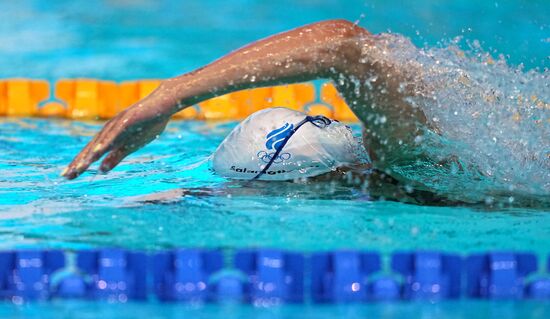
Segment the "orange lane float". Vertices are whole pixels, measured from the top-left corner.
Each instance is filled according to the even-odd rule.
[[[272,87],[272,102],[273,106],[280,106],[285,107],[296,110],[302,111],[306,105],[311,103],[315,101],[315,88],[313,84],[307,83],[301,83],[297,84],[276,86]]]
[[[50,99],[50,86],[48,82],[41,80],[17,79],[0,80],[0,116],[22,116],[65,117],[71,119],[106,119],[111,118],[121,111],[146,97],[160,85],[161,81],[153,79],[122,82],[118,84],[112,81],[89,79],[63,79],[56,82],[54,100]],[[306,112],[310,114],[320,114],[342,121],[357,121],[356,117],[339,94],[332,83],[325,83],[320,86],[310,83],[293,84],[243,90],[207,100],[176,113],[173,118],[178,119],[222,120],[240,120],[261,109],[280,106]]]
[[[237,95],[233,94],[226,94],[221,96],[209,99],[200,103],[199,102],[200,114],[200,118],[207,120],[222,120],[235,119],[239,118],[239,112]]]
[[[305,107],[304,110],[307,114],[312,115],[322,115],[326,117],[334,119],[335,117],[333,109],[328,105],[319,103],[315,104],[312,104]]]
[[[202,119],[211,120],[242,119],[259,110],[273,106],[273,88],[268,87],[266,88],[258,88],[238,91],[218,97],[210,99],[199,104],[200,111]]]
[[[334,110],[334,115],[336,120],[347,122],[355,122],[359,121],[355,115],[345,101],[340,95],[335,86],[330,82],[328,82],[321,85],[321,100],[325,103],[332,106]]]
[[[53,101],[55,102],[49,102],[39,108],[37,116],[42,117],[47,117],[45,118],[52,117],[65,117],[66,113],[66,109],[62,103]]]
[[[116,108],[110,110],[101,117],[109,118],[112,117],[121,111],[144,98],[154,91],[160,84],[162,80],[139,80],[137,81],[129,81],[123,82],[119,84],[118,89],[119,99]]]
[[[259,88],[244,90],[232,93],[235,99],[237,109],[239,110],[238,118],[242,119],[257,111],[273,106],[272,95],[272,87],[265,87],[263,88]]]
[[[61,80],[56,83],[55,97],[60,100],[66,103],[66,117],[73,119],[95,119],[99,117],[103,117],[107,118],[117,107],[118,97],[117,86],[115,82],[111,81],[102,81],[90,79],[78,79],[76,80]]]
[[[0,80],[0,116],[33,116],[37,114],[39,103],[48,99],[50,95],[50,87],[48,82],[43,80],[16,79]]]

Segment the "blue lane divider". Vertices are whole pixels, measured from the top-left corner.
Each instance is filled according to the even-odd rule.
[[[244,283],[246,280],[242,274],[234,272],[223,272],[222,270],[217,278],[213,278],[211,284],[212,289],[213,293],[211,300],[221,302],[228,302],[226,301],[236,302],[245,300],[245,285]]]
[[[546,299],[550,300],[550,278],[546,278],[548,279],[539,279],[530,283],[527,290],[527,294],[529,298],[536,299]]]
[[[85,298],[87,294],[88,288],[84,278],[77,274],[71,274],[63,278],[63,279],[59,284],[57,288],[53,293],[56,296],[67,299],[70,298]]]
[[[331,253],[322,253],[314,254],[311,258],[311,292],[313,301],[318,302],[337,302],[335,303],[365,301],[369,298],[368,277],[381,269],[380,262],[380,257],[377,253],[371,252],[339,251]],[[379,283],[371,286],[371,290],[374,290],[373,295],[382,295],[387,294],[387,282],[384,286]],[[377,291],[383,289],[384,293]]]
[[[537,270],[537,259],[533,254],[525,253],[497,252],[485,254],[469,256],[466,261],[467,265],[467,292],[468,296],[476,298],[503,299],[519,299],[523,297],[524,293],[525,277],[531,273]]]
[[[527,290],[527,297],[534,299],[539,299],[541,300],[546,299],[550,300],[550,276],[545,277],[547,278],[540,278],[535,280],[528,285]],[[550,256],[549,256],[546,264],[547,266],[546,273],[550,274]]]
[[[205,251],[189,249],[179,250],[159,253],[152,256],[153,260],[153,271],[154,291],[157,297],[163,301],[187,301],[204,302],[211,298],[213,290],[209,285],[209,281],[210,277],[213,273],[221,270],[223,266],[223,258],[221,252],[217,251]]]
[[[106,249],[100,250],[81,251],[77,255],[77,260],[76,264],[80,272],[80,280],[74,276],[67,278],[60,283],[59,295],[63,296],[80,297],[85,297],[93,299],[105,299],[111,301],[115,301],[124,302],[128,300],[141,300],[146,299],[147,295],[146,277],[147,271],[147,257],[145,253],[127,251],[118,249]]]
[[[28,251],[0,252],[0,297],[14,300],[19,299],[33,300],[38,299],[47,299],[50,295],[50,284],[49,279],[51,274],[65,265],[65,257],[62,251],[44,251],[26,250]]]
[[[394,278],[387,276],[383,276],[377,279],[376,279],[369,283],[369,287],[368,291],[369,295],[371,301],[389,301],[396,300],[400,298],[401,288],[398,282]]]
[[[394,300],[426,300],[433,301],[458,298],[506,299],[530,299],[550,300],[550,258],[542,272],[537,272],[537,259],[534,254],[514,252],[490,252],[462,257],[457,255],[434,251],[398,252],[391,254],[388,266],[377,252],[340,251],[306,254],[270,249],[241,250],[231,254],[217,250],[181,249],[148,254],[119,249],[77,251],[74,258],[69,258],[61,251],[20,250],[0,252],[0,298],[14,302],[70,298],[82,298],[115,302],[125,302],[131,300],[148,300],[194,302],[219,302],[227,299],[262,306],[284,303],[301,303],[305,302],[326,303],[370,302]]]
[[[460,298],[462,259],[457,255],[442,254],[437,252],[417,252],[415,253],[395,253],[392,257],[392,269],[404,276],[404,280],[402,288],[402,295],[404,299],[437,299]]]
[[[304,294],[303,288],[304,284],[304,257],[300,254],[284,252],[277,250],[259,250],[257,251],[239,251],[235,256],[235,267],[245,273],[248,277],[248,281],[245,287],[245,292],[250,302],[259,305],[277,304],[283,302],[303,302]]]

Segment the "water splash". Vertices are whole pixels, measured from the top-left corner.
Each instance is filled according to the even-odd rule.
[[[427,118],[429,126],[438,130],[426,130],[425,134],[416,140],[418,153],[429,154],[430,161],[421,161],[405,166],[392,167],[392,170],[412,181],[417,181],[436,192],[459,200],[491,203],[495,201],[513,203],[522,200],[549,203],[550,183],[550,74],[548,70],[524,70],[522,66],[510,66],[501,54],[496,60],[475,41],[467,43],[468,49],[464,51],[460,48],[462,39],[456,39],[439,47],[416,48],[406,37],[393,34],[381,34],[380,38],[388,49],[383,52],[385,58],[405,69],[422,71],[415,73],[415,84],[429,88],[430,93],[407,98],[409,104],[420,106]]]

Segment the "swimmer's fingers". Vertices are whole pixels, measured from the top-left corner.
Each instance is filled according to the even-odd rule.
[[[73,160],[69,165],[62,173],[61,175],[69,179],[74,179],[87,170],[89,166],[103,156],[109,149],[109,145],[98,143],[96,138],[89,143]]]
[[[155,139],[164,129],[170,117],[158,118],[140,123],[137,118],[131,115],[127,114],[127,111],[123,111],[105,125],[105,126],[96,136],[76,157],[61,175],[69,179],[73,179],[77,177],[82,173],[94,162],[110,151],[112,151],[105,160],[100,169],[105,172],[110,170],[116,166],[121,160],[131,153]]]
[[[104,173],[108,172],[114,168],[116,166],[126,157],[131,153],[134,151],[123,147],[112,150],[109,154],[108,154],[102,162],[100,166],[100,171],[104,172]]]
[[[117,143],[117,146],[112,148],[112,149],[102,162],[100,166],[100,171],[105,173],[110,171],[116,166],[125,158],[130,154],[134,152],[158,137],[158,135],[165,128],[165,123],[161,123],[155,126],[149,131],[136,134],[133,135],[133,139],[129,139],[122,143]]]
[[[68,179],[73,179],[77,177],[85,171],[86,171],[91,164],[99,159],[112,148],[113,142],[120,133],[120,126],[116,127],[116,121],[109,121],[104,127],[94,138],[73,160],[69,165],[61,174],[63,176]]]

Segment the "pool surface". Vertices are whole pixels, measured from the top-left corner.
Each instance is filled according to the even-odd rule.
[[[305,252],[345,249],[373,249],[387,256],[397,250],[430,249],[462,254],[499,250],[532,251],[542,260],[547,260],[550,252],[550,211],[546,208],[469,206],[457,207],[437,207],[369,200],[368,190],[352,188],[340,182],[252,183],[230,182],[213,174],[209,169],[208,157],[237,122],[173,121],[159,139],[131,156],[109,174],[98,174],[95,166],[80,178],[69,182],[59,177],[60,172],[100,128],[103,122],[14,118],[0,118],[0,249],[31,248],[57,248],[68,250],[107,247],[117,247],[152,251],[178,247],[235,249],[253,247],[279,248]],[[0,78],[20,77],[56,80],[63,78],[90,77],[119,81],[146,78],[166,78],[190,71],[250,41],[307,23],[330,18],[344,18],[354,21],[374,32],[392,31],[410,37],[415,45],[438,51],[452,43],[470,50],[471,54],[502,54],[508,66],[503,77],[520,74],[538,85],[527,88],[543,98],[550,98],[548,75],[550,44],[550,4],[546,1],[452,1],[448,3],[426,0],[410,3],[406,1],[306,1],[209,1],[201,2],[161,1],[34,1],[0,2]],[[498,302],[463,300],[438,303],[398,303],[345,306],[288,305],[266,309],[244,305],[114,304],[57,300],[53,302],[21,305],[0,304],[0,317],[133,318],[196,317],[283,318],[402,318],[549,318],[550,303],[532,301]],[[490,84],[498,83],[499,74],[491,73]],[[353,124],[355,134],[360,135],[360,126]],[[514,134],[500,131],[499,138]],[[549,140],[539,133],[542,145]]]
[[[104,175],[92,170],[76,180],[66,181],[58,176],[63,167],[100,127],[99,123],[82,123],[77,121],[28,119],[5,119],[0,127],[0,143],[5,151],[0,160],[4,172],[0,179],[2,212],[0,226],[0,248],[25,247],[40,247],[75,248],[117,246],[126,248],[151,249],[182,247],[272,247],[311,251],[344,248],[366,248],[389,252],[400,249],[438,249],[446,251],[465,252],[499,249],[531,250],[545,256],[550,246],[550,215],[546,210],[518,208],[499,209],[480,207],[428,207],[388,201],[368,201],[366,192],[336,182],[312,183],[277,183],[261,182],[250,184],[228,181],[217,176],[209,170],[208,157],[236,123],[172,122],[161,139],[136,153],[109,174]]]
[[[347,249],[366,249],[381,252],[384,257],[397,250],[438,250],[463,254],[475,252],[502,250],[531,251],[538,255],[540,268],[544,267],[550,245],[550,213],[539,209],[488,209],[481,207],[427,207],[387,201],[369,201],[362,191],[332,183],[322,184],[287,183],[279,184],[260,182],[252,185],[229,183],[213,174],[205,160],[236,123],[173,122],[161,139],[140,151],[110,174],[102,175],[93,170],[70,183],[58,177],[60,169],[101,124],[62,120],[8,119],[2,121],[0,145],[6,150],[1,159],[3,173],[0,182],[2,213],[0,220],[0,249],[27,248],[60,248],[68,250],[108,247],[119,247],[150,251],[180,247],[220,248],[229,252],[248,247],[266,247],[308,252]],[[18,306],[0,306],[0,314],[17,317],[55,316],[61,310],[69,317],[92,317],[99,315],[119,318],[121,309],[130,309],[140,314],[139,318],[178,317],[182,314],[207,318],[213,318],[227,312],[236,317],[253,318],[259,316],[278,317],[331,318],[343,316],[357,318],[374,314],[381,318],[397,318],[413,311],[423,318],[439,317],[451,313],[450,318],[500,317],[515,318],[544,318],[550,309],[548,303],[540,301],[486,302],[473,300],[445,301],[434,305],[417,302],[381,303],[349,306],[307,305],[291,305],[266,309],[234,305],[182,305],[134,302],[124,308],[120,305],[93,302],[56,300],[51,302]]]
[[[87,302],[65,301],[61,302],[53,302],[46,304],[8,308],[0,306],[0,315],[4,318],[10,317],[17,318],[125,318],[180,318],[184,317],[201,318],[217,318],[221,317],[242,318],[317,318],[322,319],[345,318],[378,318],[382,319],[391,318],[467,318],[471,319],[496,318],[520,318],[541,319],[546,318],[550,306],[542,302],[527,301],[523,302],[503,302],[493,303],[482,301],[467,301],[445,302],[436,304],[406,303],[330,306],[325,305],[317,306],[296,306],[290,305],[268,308],[256,308],[251,306],[230,304],[226,305],[217,305],[195,306],[176,304],[148,304],[144,303],[114,304]]]

